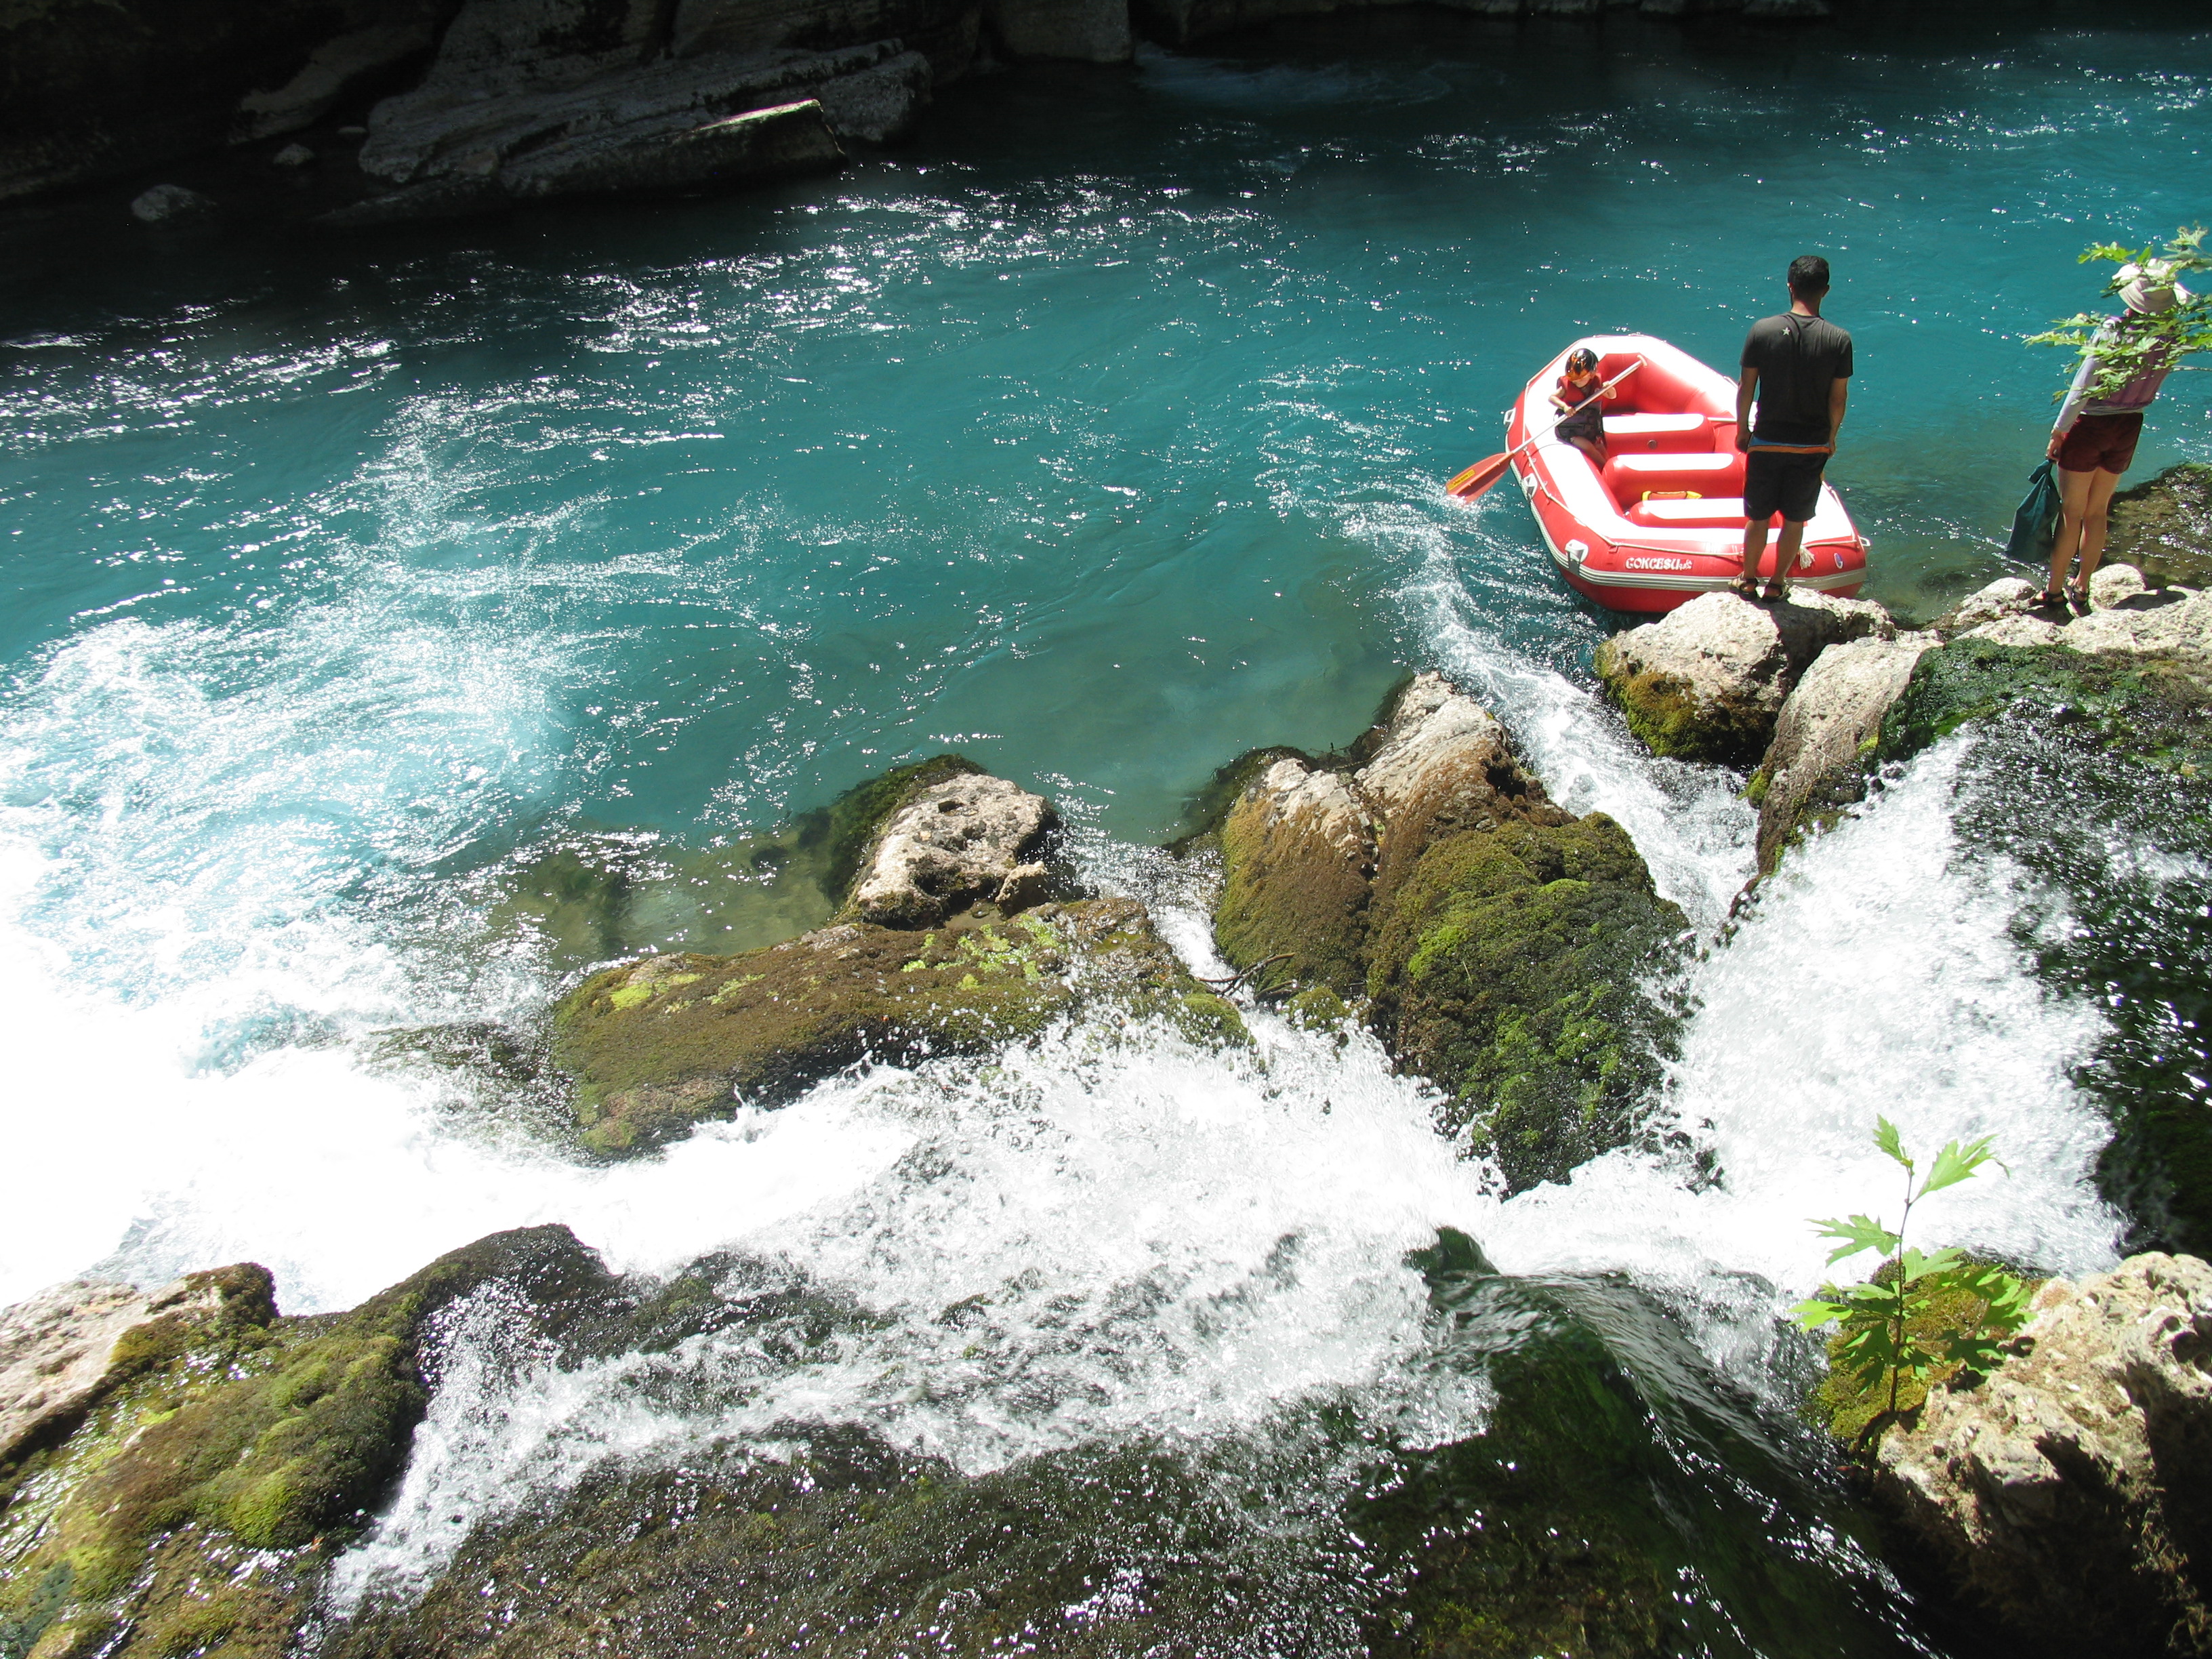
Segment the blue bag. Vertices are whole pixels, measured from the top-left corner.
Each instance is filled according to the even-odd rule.
[[[2031,474],[2031,490],[2017,509],[2007,551],[2011,559],[2039,566],[2047,563],[2056,537],[2061,513],[2061,496],[2054,474],[2055,463],[2047,460]]]

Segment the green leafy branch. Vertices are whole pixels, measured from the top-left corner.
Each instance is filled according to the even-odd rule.
[[[1986,1371],[1999,1360],[2002,1342],[2027,1322],[2030,1287],[1999,1267],[1967,1259],[1957,1248],[1924,1253],[1905,1242],[1913,1207],[1932,1194],[1972,1177],[1984,1164],[1995,1162],[1991,1137],[1946,1143],[1923,1180],[1894,1124],[1878,1117],[1875,1144],[1905,1171],[1905,1209],[1895,1229],[1869,1215],[1814,1221],[1821,1236],[1837,1242],[1829,1266],[1869,1249],[1880,1252],[1883,1262],[1870,1279],[1839,1289],[1831,1285],[1793,1310],[1796,1319],[1808,1330],[1839,1327],[1831,1346],[1831,1360],[1864,1389],[1887,1385],[1887,1407],[1862,1433],[1861,1439],[1898,1415],[1900,1386],[1906,1377],[1923,1383],[1938,1366]],[[1936,1317],[1939,1302],[1955,1308],[1963,1302],[1982,1310],[1962,1322]]]
[[[2076,353],[2075,367],[2094,356],[2099,366],[2088,392],[2092,401],[2112,398],[2137,376],[2155,368],[2197,368],[2180,362],[2185,356],[2212,350],[2212,294],[2197,294],[2179,301],[2167,312],[2148,314],[2130,312],[2118,318],[2087,311],[2058,320],[2043,332],[2026,337],[2028,344],[2069,348]],[[2108,262],[2124,269],[2132,264],[2162,283],[2173,283],[2190,272],[2212,270],[2212,256],[2203,252],[2207,227],[2182,228],[2161,251],[2155,244],[2133,249],[2116,243],[2094,244],[2081,254],[2076,263]],[[2106,283],[2103,294],[2116,296],[2130,280],[2117,270]],[[2062,386],[2052,400],[2063,402],[2067,393]]]

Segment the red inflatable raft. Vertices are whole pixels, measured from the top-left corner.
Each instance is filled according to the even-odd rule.
[[[1610,609],[1664,612],[1705,592],[1723,588],[1740,574],[1744,531],[1744,457],[1735,449],[1735,383],[1670,343],[1652,336],[1592,337],[1572,343],[1529,381],[1508,418],[1508,447],[1543,434],[1511,459],[1511,470],[1532,507],[1547,547],[1570,586]],[[1604,419],[1610,459],[1601,473],[1580,448],[1549,435],[1557,415],[1548,400],[1571,350],[1583,345],[1596,352],[1602,380],[1623,375]],[[1793,584],[1848,597],[1865,579],[1866,547],[1832,488],[1824,483],[1796,568],[1784,574]],[[1771,573],[1775,555],[1771,538],[1762,566]]]

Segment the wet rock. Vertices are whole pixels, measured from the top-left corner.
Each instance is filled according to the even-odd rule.
[[[1884,639],[1872,635],[1825,649],[1792,690],[1778,716],[1773,739],[1748,789],[1759,811],[1759,858],[1761,873],[1772,873],[1785,850],[1809,830],[1826,825],[1866,793],[1867,764],[1885,714],[1904,690],[1920,656],[1939,643],[1931,633]]]
[[[822,1078],[867,1058],[904,1062],[933,1054],[980,1053],[1036,1033],[1079,1006],[1100,1000],[1167,1017],[1199,1040],[1242,1040],[1235,1009],[1189,976],[1135,902],[1109,898],[1040,906],[1010,918],[970,912],[927,932],[846,922],[739,957],[664,955],[604,971],[586,981],[556,1008],[553,1059],[575,1079],[575,1108],[586,1146],[606,1155],[639,1152],[688,1133],[702,1120],[732,1116],[740,1103],[782,1103]]]
[[[2193,587],[2212,587],[2212,465],[2197,461],[2172,467],[2144,483],[2117,492],[2111,503],[2106,557],[2108,562],[2128,563],[2140,569],[2151,586],[2180,582]]]
[[[1237,800],[1221,830],[1225,879],[1215,921],[1216,939],[1225,960],[1243,969],[1279,962],[1282,971],[1261,975],[1262,984],[1277,978],[1292,979],[1351,998],[1364,992],[1366,913],[1376,854],[1368,809],[1343,773],[1315,768],[1301,758],[1274,760]]]
[[[151,187],[134,198],[130,206],[133,216],[144,224],[170,226],[204,222],[212,218],[218,210],[217,204],[210,197],[180,185],[164,184]]]
[[[1339,1001],[1364,994],[1364,1015],[1401,1061],[1444,1088],[1441,1127],[1495,1162],[1513,1189],[1553,1179],[1638,1131],[1654,1093],[1669,1022],[1642,988],[1686,925],[1679,908],[1658,896],[1627,834],[1601,814],[1577,820],[1558,807],[1516,760],[1496,719],[1436,674],[1422,674],[1394,696],[1381,720],[1346,754],[1321,759],[1270,752],[1257,757],[1218,832],[1225,880],[1215,935],[1224,957],[1279,992],[1317,990]]]
[[[1016,58],[1071,60],[1096,63],[1121,63],[1131,59],[1133,46],[1128,0],[986,0],[985,19],[1005,52]]]
[[[302,130],[313,125],[356,90],[374,90],[374,83],[413,58],[428,53],[436,38],[434,18],[428,11],[410,11],[394,19],[342,33],[319,45],[295,74],[279,86],[249,92],[238,102],[234,136],[238,142],[249,142]]]
[[[0,1466],[11,1463],[46,1440],[64,1435],[131,1370],[132,1356],[144,1346],[131,1335],[155,1319],[198,1316],[225,1294],[222,1282],[204,1275],[199,1283],[181,1280],[152,1294],[112,1281],[75,1281],[58,1285],[0,1313]]]
[[[295,171],[312,166],[317,160],[316,153],[306,145],[295,143],[281,148],[270,159],[271,165],[283,169]]]
[[[2076,1285],[2056,1280],[2037,1293],[2035,1316],[1990,1376],[1935,1390],[1913,1425],[1892,1429],[1881,1445],[1875,1490],[1893,1517],[2007,1632],[2019,1651],[2043,1654],[2204,1652],[2212,1642],[2212,1268],[2195,1257],[2148,1254]]]
[[[267,1271],[250,1263],[193,1274],[148,1301],[147,1314],[113,1342],[106,1395],[57,1443],[40,1448],[0,1492],[13,1535],[29,1543],[0,1586],[0,1629],[15,1651],[59,1656],[97,1652],[137,1659],[220,1650],[276,1659],[311,1607],[331,1555],[362,1522],[399,1468],[424,1405],[422,1350],[442,1310],[495,1280],[530,1304],[594,1305],[614,1288],[599,1260],[557,1225],[498,1234],[448,1255],[345,1315],[278,1319]]]
[[[1765,750],[1790,689],[1825,647],[1852,639],[1894,637],[1894,625],[1881,607],[1869,601],[1840,599],[1802,588],[1787,602],[1762,605],[1725,592],[1699,595],[1659,621],[1626,630],[1600,645],[1595,670],[1608,697],[1621,709],[1632,729],[1656,755],[1749,764]]]
[[[905,131],[928,99],[933,73],[926,58],[890,40],[827,52],[780,50],[664,58],[640,64],[619,62],[629,48],[538,64],[534,74],[480,68],[466,53],[451,63],[442,49],[438,68],[419,89],[378,104],[359,158],[363,171],[398,186],[447,179],[484,180],[516,197],[702,190],[836,167],[843,160],[838,133],[880,141]]]
[[[501,187],[517,198],[614,194],[650,195],[702,191],[832,170],[846,159],[828,126],[821,103],[807,100],[702,121],[686,116],[626,124],[609,131],[580,134],[530,150],[505,162],[497,173]]]
[[[854,887],[847,914],[880,927],[912,929],[931,926],[978,899],[989,899],[1004,908],[1042,885],[1030,856],[1057,819],[1047,800],[1002,779],[976,771],[919,788],[884,820]]]
[[[1372,1020],[1401,1060],[1449,1091],[1440,1127],[1466,1135],[1470,1150],[1493,1159],[1510,1191],[1565,1178],[1577,1165],[1644,1131],[1670,1038],[1670,1018],[1646,992],[1687,925],[1678,907],[1658,896],[1630,836],[1612,819],[1595,813],[1565,823],[1508,819],[1448,835],[1430,848],[1372,927],[1368,975]]]

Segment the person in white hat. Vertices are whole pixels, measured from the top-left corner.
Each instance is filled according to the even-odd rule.
[[[2169,373],[2168,354],[2162,343],[2153,345],[2130,376],[2117,387],[2108,385],[2107,362],[2094,349],[2084,358],[2057,417],[2045,454],[2057,465],[2063,516],[2053,545],[2049,576],[2039,603],[2046,606],[2071,605],[2086,614],[2088,583],[2101,559],[2106,540],[2109,503],[2121,476],[2131,463],[2147,410]],[[2127,310],[2099,330],[2098,342],[2118,344],[2146,319],[2156,317],[2192,296],[2174,282],[2170,266],[2156,260],[2124,266],[2115,278]],[[2081,570],[2069,588],[2065,579],[2078,552]]]

